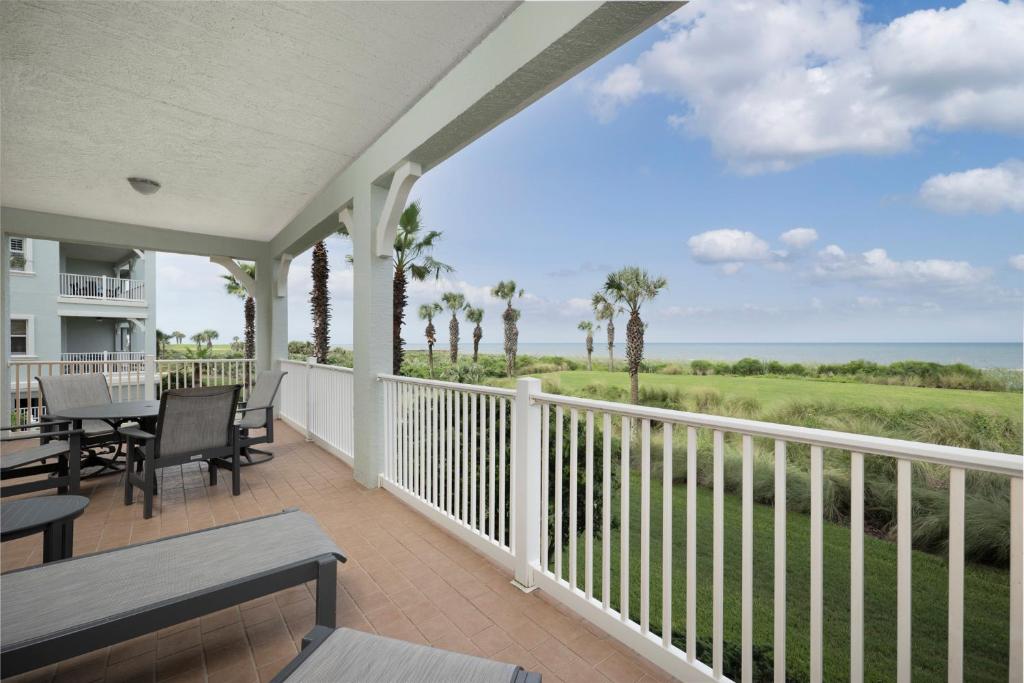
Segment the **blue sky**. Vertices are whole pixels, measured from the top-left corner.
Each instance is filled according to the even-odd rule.
[[[577,341],[576,323],[590,315],[585,303],[611,269],[634,264],[669,278],[669,290],[644,309],[649,341],[1015,341],[1021,339],[1024,254],[1024,46],[1024,4],[979,0],[941,11],[926,3],[892,2],[861,5],[829,0],[745,4],[697,2],[651,29],[430,172],[413,188],[428,226],[445,232],[435,256],[458,269],[443,281],[414,286],[413,305],[455,288],[486,309],[485,340],[499,341],[499,305],[486,292],[499,279],[513,278],[525,289],[520,341]],[[194,258],[162,255],[158,311],[161,328],[218,327],[224,339],[241,333],[240,305],[224,296],[197,310],[189,288],[211,282],[219,270]],[[351,276],[345,240],[332,239],[333,343],[351,341]],[[309,338],[308,253],[295,261],[290,282],[290,337]],[[421,326],[416,320],[405,337],[418,342]]]

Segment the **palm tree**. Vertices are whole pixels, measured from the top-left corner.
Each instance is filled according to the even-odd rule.
[[[197,350],[201,348],[202,344],[207,340],[203,332],[199,332],[190,336],[190,340],[194,342],[196,345]]]
[[[328,285],[329,275],[328,253],[325,242],[321,240],[314,245],[312,256],[311,273],[312,287],[310,295],[310,301],[313,324],[313,339],[314,353],[318,363],[326,363],[329,350],[329,328],[330,314]]]
[[[512,307],[512,299],[523,296],[523,289],[518,289],[514,280],[500,281],[491,291],[491,295],[506,302],[506,309],[501,316],[504,322],[504,348],[506,359],[506,371],[508,377],[512,377],[515,369],[518,339],[518,332],[517,323],[521,315],[520,311]]]
[[[593,333],[595,329],[599,330],[600,326],[595,327],[593,323],[589,321],[582,321],[577,325],[578,330],[586,332],[587,367],[590,372],[592,369],[593,337]]]
[[[219,338],[219,333],[215,330],[211,329],[207,329],[202,332],[203,337],[206,343],[208,350],[211,350],[213,345],[213,341]]]
[[[232,350],[235,351],[241,350],[242,346],[244,346],[240,343],[240,339],[237,335],[232,337],[232,341],[231,346]]]
[[[400,374],[402,361],[404,356],[404,341],[402,337],[402,327],[404,323],[405,309],[408,303],[407,288],[409,280],[423,281],[432,276],[436,279],[442,273],[452,272],[455,268],[433,258],[432,251],[443,234],[439,231],[423,229],[420,203],[417,201],[410,204],[403,212],[400,217],[394,244],[393,307],[393,374]],[[339,233],[348,236],[347,227],[343,227]]]
[[[418,312],[420,319],[428,321],[425,332],[428,348],[428,362],[430,376],[432,380],[434,376],[434,369],[433,348],[436,341],[436,331],[433,322],[433,317],[442,311],[442,307],[438,302],[428,304],[424,304],[419,307]]]
[[[458,359],[459,323],[457,316],[466,306],[465,295],[455,292],[448,292],[442,295],[442,300],[451,313],[451,319],[449,323],[450,355],[450,361],[452,365],[456,364]]]
[[[255,301],[248,291],[233,275],[226,274],[221,276],[225,281],[225,289],[228,294],[244,300],[245,358],[251,359],[255,357]],[[241,263],[240,267],[249,277],[255,279],[256,275],[256,268],[254,263]]]
[[[596,292],[592,298],[592,307],[594,311],[596,319],[600,321],[605,321],[608,347],[608,371],[614,371],[614,356],[615,328],[613,319],[617,313],[621,313],[622,309],[616,306],[607,298],[603,292]]]
[[[162,350],[165,350],[167,342],[171,336],[158,329],[155,331],[156,341],[156,349],[158,358]]]
[[[177,344],[181,345],[181,341],[187,336],[182,332],[176,330],[170,334],[170,337],[174,338]]]
[[[613,302],[624,305],[629,312],[627,327],[626,357],[630,376],[631,400],[633,404],[638,404],[638,374],[643,355],[644,333],[644,324],[640,316],[641,307],[644,302],[654,299],[667,285],[667,280],[663,277],[651,277],[646,270],[636,267],[627,267],[608,275],[604,288],[604,294]]]
[[[482,339],[482,330],[481,325],[484,314],[484,309],[470,306],[467,306],[465,315],[468,321],[475,324],[473,332],[473,363],[478,363],[478,352],[480,340]]]

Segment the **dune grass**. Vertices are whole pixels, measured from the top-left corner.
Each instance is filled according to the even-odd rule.
[[[1009,590],[1008,574],[1004,569],[968,564],[965,577],[965,667],[972,681],[1003,681],[1007,680]],[[894,681],[896,666],[896,546],[890,542],[866,535],[864,575],[865,681]],[[946,676],[947,610],[947,569],[944,557],[913,551],[913,674],[915,680],[944,680]],[[849,596],[850,574],[849,529],[828,523],[824,524],[824,680],[849,680]],[[809,640],[810,518],[791,511],[787,516],[787,679],[807,680],[809,669]],[[774,535],[774,509],[768,506],[754,504],[754,644],[760,651],[755,680],[770,680],[773,635]],[[724,639],[732,657],[726,656],[726,674],[738,679],[738,670],[729,668],[741,644],[741,498],[727,494],[724,499]],[[697,487],[697,634],[702,646],[712,643],[712,538],[713,502],[711,490]],[[686,486],[677,483],[672,490],[672,621],[675,645],[685,648],[686,578]],[[662,633],[662,496],[660,468],[655,467],[651,480],[650,619],[652,632]],[[640,477],[634,472],[630,477],[630,552],[629,573],[630,615],[638,620],[640,605]],[[619,609],[620,563],[620,530],[616,527],[611,534],[611,605]],[[602,597],[601,541],[594,538],[594,595]],[[578,586],[583,587],[586,566],[582,533],[578,543]],[[567,549],[563,561],[563,577],[568,577]],[[698,655],[710,666],[710,649]],[[612,506],[617,526],[620,511]]]
[[[717,391],[726,396],[756,399],[764,410],[772,410],[794,402],[824,401],[843,406],[874,406],[886,408],[932,408],[983,411],[1019,419],[1024,408],[1021,392],[997,392],[928,388],[791,378],[641,374],[639,386],[654,389],[675,389],[688,392]],[[541,375],[544,380],[557,381],[564,393],[576,394],[588,385],[598,384],[628,389],[629,379],[627,373],[596,371],[555,372]]]

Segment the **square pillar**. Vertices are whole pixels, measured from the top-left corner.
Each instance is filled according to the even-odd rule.
[[[0,343],[0,427],[9,427],[12,407],[11,400],[11,378],[8,362],[10,355],[10,318],[11,312],[9,263],[10,255],[8,239],[9,234],[0,230],[0,242],[2,246],[0,250],[0,334],[2,334],[2,343]]]
[[[289,262],[288,258],[272,257],[268,254],[256,260],[256,292],[255,296],[256,312],[256,370],[268,370],[278,367],[278,361],[288,357],[288,309],[287,288],[278,292],[275,284],[282,269],[287,269]]]
[[[384,470],[386,430],[382,384],[377,380],[378,374],[390,374],[392,367],[393,256],[377,257],[374,230],[387,196],[387,189],[370,184],[355,196],[353,204],[353,226],[349,226],[353,247],[354,289],[353,315],[354,379],[354,450],[355,478],[365,486],[373,489],[379,486],[379,476]]]

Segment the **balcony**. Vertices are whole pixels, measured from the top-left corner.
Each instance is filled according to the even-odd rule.
[[[143,280],[120,278],[106,276],[86,275],[71,273],[60,273],[59,286],[59,293],[61,297],[76,300],[87,301],[91,303],[100,302],[142,304],[146,304],[145,284]]]

